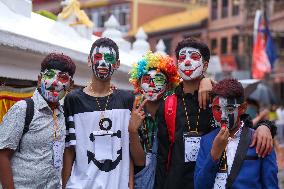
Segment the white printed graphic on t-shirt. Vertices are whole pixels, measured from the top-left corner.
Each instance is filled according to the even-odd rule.
[[[200,146],[200,143],[201,137],[194,137],[184,136],[185,155],[185,162],[196,161],[198,154]]]
[[[227,179],[227,173],[217,173],[216,176],[215,180],[214,187],[213,189],[225,189],[225,187]]]
[[[101,112],[99,111],[79,113],[74,115],[74,120],[76,132],[76,163],[73,164],[72,172],[67,184],[67,188],[77,188],[100,189],[127,189],[129,180],[129,144],[128,125],[130,117],[130,110],[122,109],[114,109],[110,110],[106,110],[103,117],[101,117]]]

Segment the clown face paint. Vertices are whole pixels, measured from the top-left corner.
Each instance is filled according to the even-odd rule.
[[[185,80],[191,80],[195,79],[199,77],[203,74],[203,67],[204,67],[203,63],[203,59],[199,50],[195,48],[187,47],[183,47],[179,52],[178,67],[178,71],[181,77]]]
[[[68,73],[63,72],[59,70],[51,69],[47,69],[42,73],[41,84],[41,92],[43,97],[49,102],[57,102],[64,97],[65,94],[67,90],[70,86],[70,82],[71,78]]]
[[[226,126],[229,130],[233,130],[234,129],[238,126],[239,120],[239,118],[241,114],[241,109],[240,104],[237,104],[237,100],[235,99],[229,99],[217,96],[213,99],[212,108],[212,110],[213,116],[217,125],[221,127]]]
[[[155,70],[150,70],[146,75],[142,76],[141,81],[141,86],[143,95],[144,93],[145,98],[151,101],[155,101],[162,97],[162,96],[166,89],[167,85],[167,81],[166,77],[162,72],[158,72]]]
[[[110,47],[105,47],[99,46],[101,47],[95,47],[94,51],[91,58],[92,60],[92,68],[93,72],[98,79],[105,80],[109,79],[115,70],[113,66],[116,64],[116,53],[114,49]]]

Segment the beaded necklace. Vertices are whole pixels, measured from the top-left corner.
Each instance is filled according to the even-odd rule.
[[[184,94],[183,93],[182,97],[185,114],[186,120],[186,126],[188,127],[188,131],[191,132],[198,134],[198,130],[200,119],[200,107],[198,111],[196,125],[195,130],[191,130],[190,122],[189,119],[188,112],[186,107],[186,103],[184,98]]]
[[[99,100],[99,97],[95,97],[95,100],[98,106],[99,110],[100,112],[101,110],[101,116],[100,114],[101,119],[104,119],[104,116],[105,112],[107,109],[109,103],[110,95],[112,91],[112,86],[111,88],[110,86],[109,91],[107,95],[107,98],[104,109],[100,104],[98,98]],[[95,95],[92,85],[91,84],[89,85],[91,90],[90,91]]]

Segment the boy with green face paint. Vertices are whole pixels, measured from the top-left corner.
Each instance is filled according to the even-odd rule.
[[[63,188],[106,189],[123,189],[128,188],[130,159],[129,156],[129,137],[127,125],[128,125],[134,98],[130,92],[112,88],[111,83],[111,78],[113,73],[120,66],[118,45],[112,40],[108,38],[100,38],[94,42],[90,51],[88,63],[93,73],[91,76],[91,83],[83,89],[78,89],[71,92],[65,98],[64,106],[67,130],[66,142],[66,146],[64,154],[64,164],[62,177]]]
[[[17,102],[8,112],[0,125],[0,179],[3,188],[54,188],[58,189],[61,188],[61,182],[60,180],[65,137],[65,127],[63,111],[58,101],[63,97],[73,84],[72,78],[75,72],[76,67],[71,58],[62,54],[51,53],[41,62],[41,72],[38,77],[38,87],[30,100]],[[27,120],[31,121],[28,125]]]

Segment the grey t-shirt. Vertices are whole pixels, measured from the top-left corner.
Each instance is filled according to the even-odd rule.
[[[19,101],[12,107],[4,117],[3,121],[0,125],[0,149],[4,149],[7,148],[15,151],[11,161],[15,188],[25,189],[38,189],[51,188],[53,189],[61,187],[60,181],[61,175],[61,166],[56,168],[54,165],[54,154],[53,145],[55,140],[54,137],[54,121],[52,111],[46,102],[36,89],[32,98],[34,101],[34,114],[33,119],[29,127],[29,130],[22,138],[22,136],[24,125],[27,105],[25,101]],[[62,144],[57,152],[61,159],[60,163],[62,166],[62,157],[64,149],[64,143],[66,131],[65,130],[64,116],[61,108],[56,112],[57,118],[57,123],[60,133],[60,139],[56,139]],[[22,140],[20,146],[20,152],[18,151],[18,147],[21,136]]]

